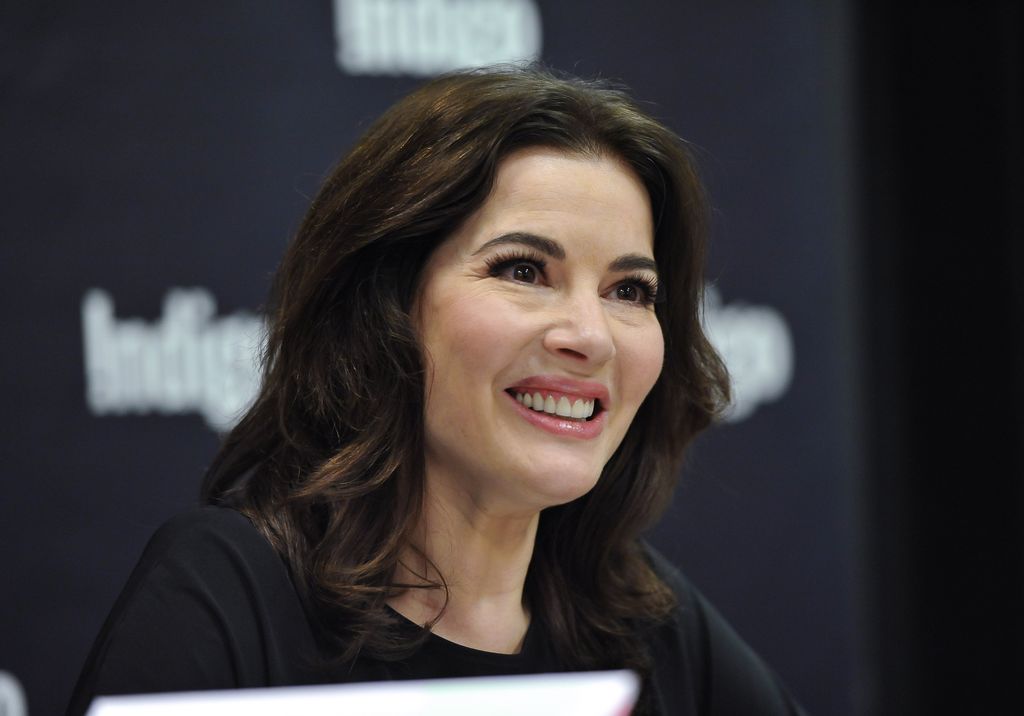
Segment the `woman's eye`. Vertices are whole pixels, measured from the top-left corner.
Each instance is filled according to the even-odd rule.
[[[520,263],[513,266],[511,270],[511,277],[513,280],[527,283],[535,283],[538,277],[536,268],[532,264]]]
[[[645,307],[653,305],[656,301],[658,292],[657,283],[644,277],[625,280],[615,286],[612,296],[619,301]]]
[[[645,306],[652,305],[655,301],[657,290],[653,285],[649,285],[645,282],[630,281],[619,284],[615,289],[615,296],[618,300]]]
[[[621,300],[633,302],[640,300],[640,292],[636,286],[631,284],[622,284],[617,287],[616,292],[616,296]]]
[[[505,259],[499,258],[489,263],[488,271],[491,276],[497,277],[516,282],[531,284],[540,283],[544,277],[544,264],[535,260],[522,257],[510,257]]]

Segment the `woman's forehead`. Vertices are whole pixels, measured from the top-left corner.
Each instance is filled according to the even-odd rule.
[[[639,177],[621,160],[607,155],[577,154],[546,148],[527,148],[509,155],[499,165],[492,190],[484,203],[456,233],[464,250],[475,250],[495,237],[514,232],[529,233],[574,247],[577,253],[585,247],[620,253],[651,253],[653,246],[653,227],[649,197]]]

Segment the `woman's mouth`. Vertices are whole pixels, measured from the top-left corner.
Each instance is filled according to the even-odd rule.
[[[595,398],[589,399],[548,390],[524,390],[510,389],[505,391],[525,407],[539,413],[543,413],[571,420],[583,422],[589,421],[601,410],[600,401]]]

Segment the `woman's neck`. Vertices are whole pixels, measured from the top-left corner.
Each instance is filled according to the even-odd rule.
[[[389,605],[405,617],[421,625],[432,621],[443,611],[441,618],[431,627],[434,633],[450,641],[479,650],[513,654],[519,651],[529,623],[529,613],[523,595],[526,576],[532,555],[540,513],[504,513],[483,506],[466,494],[434,488],[426,496],[415,547],[406,550],[395,582],[407,584],[419,584],[443,579],[448,589],[446,605],[444,589],[409,589],[389,601]]]

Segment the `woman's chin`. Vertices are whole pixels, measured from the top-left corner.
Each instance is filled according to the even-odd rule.
[[[524,481],[524,486],[529,486],[534,497],[537,508],[542,509],[568,503],[584,496],[594,488],[600,476],[600,472],[590,468],[585,470],[552,472]]]

